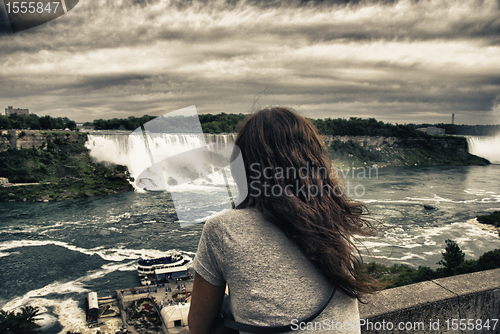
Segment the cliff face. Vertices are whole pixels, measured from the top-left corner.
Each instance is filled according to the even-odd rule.
[[[68,143],[72,143],[78,145],[83,145],[86,140],[86,136],[77,132],[67,131],[51,131],[29,130],[2,130],[0,134],[0,152],[10,149],[27,149],[34,148],[46,150],[49,142],[57,140]]]
[[[485,165],[490,163],[485,159],[468,153],[468,144],[466,138],[462,137],[439,137],[415,138],[378,137],[358,136],[322,136],[336,167],[357,166],[375,166],[379,167],[394,166],[437,165]]]
[[[11,182],[0,188],[0,201],[56,201],[81,197],[88,197],[107,194],[111,194],[134,190],[129,182],[126,168],[122,166],[110,168],[92,163],[85,145],[88,136],[77,132],[63,131],[41,131],[14,130],[10,131],[2,131],[0,139],[0,177],[7,178]]]
[[[468,153],[468,144],[466,138],[462,137],[416,137],[405,138],[373,136],[340,136],[320,135],[326,145],[333,161],[334,166],[340,168],[348,167],[373,166],[379,167],[394,166],[437,165],[485,165],[490,163],[485,159]],[[227,134],[205,134],[207,143],[215,143],[234,142],[236,134],[231,133]]]
[[[329,146],[337,140],[346,143],[355,143],[363,147],[380,148],[385,147],[416,148],[436,151],[445,150],[453,150],[458,155],[464,155],[468,153],[468,146],[466,138],[462,137],[441,137],[419,138],[404,138],[372,136],[328,136],[322,135],[321,137],[327,146]]]
[[[403,138],[371,136],[332,136],[322,135],[321,137],[327,146],[331,146],[335,142],[339,141],[346,144],[349,143],[369,149],[379,150],[383,148],[395,148],[420,149],[434,151],[452,150],[457,155],[466,155],[468,152],[468,147],[467,140],[463,137],[441,137],[419,138]],[[65,142],[83,145],[86,139],[84,135],[70,131],[61,131],[53,132],[49,131],[27,130],[4,130],[0,132],[0,151],[12,149],[40,148],[46,150],[48,142],[53,141],[57,139]],[[235,142],[236,134],[231,133],[226,134],[205,134],[206,142],[211,143]]]

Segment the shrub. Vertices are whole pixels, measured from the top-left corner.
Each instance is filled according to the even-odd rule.
[[[491,224],[497,227],[500,227],[500,211],[495,211],[495,212],[489,215],[477,216],[477,220],[482,223],[489,224]]]
[[[500,248],[487,252],[480,256],[478,260],[464,260],[464,254],[458,245],[452,240],[446,240],[446,250],[443,254],[443,259],[437,263],[445,266],[434,270],[428,267],[421,266],[417,269],[412,268],[408,265],[396,264],[388,268],[383,265],[375,263],[367,263],[363,264],[363,271],[381,282],[387,283],[387,287],[391,288],[420,282],[453,275],[470,273],[490,269],[500,268]]]
[[[483,270],[494,269],[500,267],[500,249],[495,249],[495,250],[487,252],[480,256],[480,257],[477,261],[477,269],[479,270]]]

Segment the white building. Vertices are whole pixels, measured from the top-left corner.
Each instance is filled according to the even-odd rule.
[[[188,326],[188,316],[190,307],[190,303],[186,303],[183,305],[170,305],[162,308],[160,312],[163,319],[164,324],[166,325],[167,329],[171,328]]]

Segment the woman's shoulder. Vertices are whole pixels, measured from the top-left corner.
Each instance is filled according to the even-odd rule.
[[[245,235],[250,236],[250,234],[259,234],[264,232],[271,233],[271,232],[267,230],[272,230],[276,229],[274,225],[269,223],[257,209],[251,208],[245,208],[241,209],[234,209],[223,212],[207,220],[203,229],[207,231],[206,233],[222,235],[230,234],[233,235]]]
[[[241,209],[233,209],[221,212],[221,213],[207,220],[206,224],[217,225],[223,223],[228,223],[233,222],[237,223],[241,221],[247,222],[250,220],[265,220],[263,216],[257,209],[253,208],[245,208]]]

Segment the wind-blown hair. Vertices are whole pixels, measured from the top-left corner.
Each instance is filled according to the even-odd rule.
[[[254,207],[262,213],[264,217],[281,229],[287,237],[296,243],[304,254],[331,283],[346,294],[359,299],[363,294],[374,292],[373,284],[361,279],[357,269],[361,261],[359,252],[353,241],[355,235],[373,235],[374,228],[365,218],[366,210],[365,206],[346,197],[341,183],[332,172],[330,157],[314,126],[307,120],[286,108],[275,107],[262,110],[249,116],[241,125],[235,144],[240,149],[245,167],[248,195],[236,208]]]

